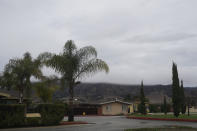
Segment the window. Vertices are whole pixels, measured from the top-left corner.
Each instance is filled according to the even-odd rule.
[[[106,109],[107,111],[111,111],[111,105],[106,105]]]
[[[122,111],[127,111],[127,105],[122,105]]]

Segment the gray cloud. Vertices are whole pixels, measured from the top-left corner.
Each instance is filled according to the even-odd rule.
[[[69,39],[73,39],[78,47],[90,45],[94,46],[97,50],[100,58],[104,59],[110,65],[110,73],[107,75],[103,73],[99,73],[93,77],[84,79],[83,81],[106,82],[111,82],[129,84],[137,84],[143,79],[146,84],[167,84],[171,83],[171,70],[172,60],[178,63],[180,78],[184,80],[186,85],[197,85],[196,76],[197,78],[197,63],[196,59],[197,53],[196,51],[197,47],[196,40],[197,42],[197,16],[195,16],[197,0],[192,0],[188,1],[184,0],[125,0],[101,0],[97,1],[87,0],[80,1],[76,0],[60,0],[56,1],[50,0],[36,0],[32,1],[22,0],[0,0],[0,15],[1,19],[0,24],[0,70],[3,70],[3,66],[7,63],[10,58],[17,57],[22,57],[23,52],[30,51],[35,58],[40,52],[48,51],[56,53],[60,52],[65,42]],[[45,74],[50,74],[54,72],[44,69]]]
[[[159,43],[174,42],[181,41],[183,40],[192,38],[197,36],[196,34],[183,33],[177,32],[179,33],[164,32],[166,33],[154,33],[156,34],[152,33],[146,34],[134,36],[133,37],[131,36],[130,38],[123,40],[123,42],[130,43]]]

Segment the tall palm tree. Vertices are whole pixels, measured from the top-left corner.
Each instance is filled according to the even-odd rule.
[[[20,58],[11,59],[7,65],[5,67],[3,74],[3,87],[12,88],[16,87],[19,91],[19,103],[23,103],[24,89],[26,89],[26,93],[28,97],[30,95],[31,83],[30,79],[33,75],[36,78],[41,78],[42,76],[41,67],[41,63],[39,59],[32,59],[31,54],[27,52],[27,53],[24,54],[23,58],[19,59]]]
[[[109,68],[107,64],[102,60],[97,58],[97,52],[95,48],[91,46],[87,46],[80,49],[78,49],[72,40],[68,40],[65,44],[62,52],[58,54],[54,54],[50,53],[47,52],[40,55],[40,58],[42,58],[44,63],[49,67],[53,68],[55,71],[61,74],[61,79],[62,83],[66,83],[69,88],[69,106],[68,121],[74,121],[73,104],[73,100],[74,94],[73,89],[75,85],[79,83],[80,82],[76,81],[85,76],[88,76],[93,74],[99,71],[105,71],[106,73],[109,72]]]

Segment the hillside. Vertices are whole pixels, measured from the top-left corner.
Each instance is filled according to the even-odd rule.
[[[119,84],[101,83],[83,83],[78,85],[74,88],[75,98],[76,98],[81,102],[99,103],[104,101],[111,100],[116,98],[123,99],[128,95],[130,95],[132,102],[139,94],[139,85],[127,85]],[[144,88],[145,96],[149,99],[150,103],[162,103],[163,101],[164,96],[168,97],[166,98],[169,103],[171,100],[171,90],[172,90],[170,85],[144,85]],[[185,91],[185,95],[188,96],[193,97],[193,101],[194,99],[196,104],[197,102],[197,88],[193,87],[186,87],[184,89]],[[65,90],[59,90],[55,92],[53,98],[56,99],[68,99],[69,94],[68,93],[68,88],[63,89]],[[0,92],[2,92],[10,94],[15,97],[18,97],[18,91],[12,90],[10,90],[0,89]],[[32,96],[34,96],[33,100],[37,98],[34,91],[32,91]]]
[[[130,95],[132,98],[139,95],[139,85],[124,85],[120,84],[100,83],[83,83],[78,85],[77,85],[74,90],[75,94],[75,97],[79,98],[82,100],[86,102],[97,102],[102,101],[104,100],[118,97],[118,98],[122,97],[123,99],[126,95],[130,94]],[[148,97],[151,103],[160,103],[163,101],[163,97],[165,94],[168,98],[168,101],[170,101],[171,95],[171,86],[169,85],[145,85],[144,87],[144,91],[147,98]],[[197,95],[197,88],[185,87],[185,92],[186,96],[196,97]],[[54,98],[63,98],[61,97],[67,96],[68,98],[68,89],[63,90],[58,91],[54,94]]]

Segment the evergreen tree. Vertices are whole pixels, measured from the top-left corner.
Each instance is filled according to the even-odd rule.
[[[184,114],[185,114],[186,110],[186,106],[185,97],[183,85],[183,81],[181,80],[180,94],[181,102],[180,100],[181,104],[181,113]]]
[[[190,97],[185,98],[187,99],[187,108],[188,110],[187,109],[188,117],[190,115],[190,111],[191,99]]]
[[[180,100],[180,93],[179,80],[178,75],[177,66],[173,61],[172,74],[172,96],[173,110],[174,116],[178,117],[180,112],[180,103],[181,105]]]
[[[138,110],[140,113],[145,115],[147,112],[146,113],[145,99],[144,91],[143,86],[143,81],[141,82],[140,93],[140,103],[138,107]]]
[[[167,113],[167,107],[166,96],[164,96],[164,100],[163,107],[164,111],[163,109],[165,116]]]

